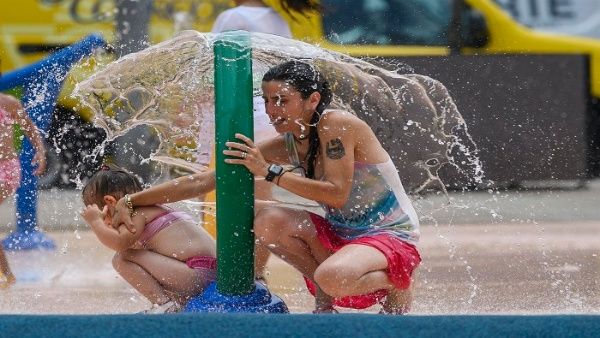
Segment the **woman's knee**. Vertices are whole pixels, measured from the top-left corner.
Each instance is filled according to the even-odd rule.
[[[289,215],[283,209],[275,207],[268,207],[260,210],[256,215],[254,221],[254,230],[256,238],[263,244],[272,244],[287,231],[289,219]]]
[[[347,296],[350,289],[352,289],[352,284],[357,280],[357,274],[348,266],[352,266],[348,264],[343,264],[339,261],[329,262],[326,260],[318,266],[319,267],[315,270],[314,277],[315,283],[320,287],[323,292],[333,297],[340,297]]]

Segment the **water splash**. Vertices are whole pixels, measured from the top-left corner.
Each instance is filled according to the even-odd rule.
[[[477,156],[477,150],[468,133],[466,124],[444,86],[436,80],[418,74],[402,74],[376,66],[367,62],[301,42],[259,33],[251,33],[251,44],[253,51],[253,74],[254,92],[259,93],[262,75],[272,66],[291,59],[296,59],[311,63],[323,73],[330,83],[334,94],[332,108],[344,109],[358,116],[370,125],[392,157],[409,192],[418,192],[430,189],[445,189],[439,170],[449,167],[461,174],[465,186],[482,183],[483,171]],[[214,138],[211,117],[214,113],[213,62],[212,47],[216,36],[212,34],[185,31],[172,39],[118,60],[77,86],[74,93],[95,112],[94,122],[105,130],[110,141],[139,125],[150,125],[160,137],[160,145],[157,151],[150,155],[150,159],[171,166],[179,166],[191,171],[206,170],[206,161],[200,161],[202,154],[210,153]]]

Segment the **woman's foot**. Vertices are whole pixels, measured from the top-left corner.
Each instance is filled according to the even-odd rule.
[[[379,313],[382,314],[387,314],[402,315],[407,314],[410,310],[413,300],[413,289],[412,285],[407,289],[399,290],[401,289],[394,289],[389,292],[385,300],[382,304],[382,308]]]
[[[331,307],[325,308],[318,308],[312,311],[314,312],[311,313],[316,314],[335,314],[339,313],[332,305]]]
[[[315,297],[315,309],[312,313],[339,313],[333,306],[333,297],[332,297],[325,293],[317,286]]]
[[[5,274],[1,272],[0,273],[0,289],[6,289],[15,284],[16,280],[15,276],[11,273],[10,272]]]

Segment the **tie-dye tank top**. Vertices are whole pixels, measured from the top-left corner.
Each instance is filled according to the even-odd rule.
[[[358,162],[354,162],[354,172],[352,188],[348,199],[342,208],[334,208],[321,204],[326,213],[325,217],[333,226],[334,230],[338,236],[350,240],[360,237],[383,233],[387,233],[412,244],[418,242],[420,234],[418,217],[404,189],[397,171],[391,159],[389,157],[386,162],[377,164],[369,164]],[[297,152],[292,135],[284,135],[290,160],[294,166],[299,166]]]

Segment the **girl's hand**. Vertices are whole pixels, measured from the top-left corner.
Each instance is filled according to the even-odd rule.
[[[121,198],[116,203],[114,212],[112,216],[112,224],[113,228],[118,229],[122,225],[124,225],[130,233],[134,234],[136,231],[135,226],[131,217],[131,212],[126,203],[125,198]]]
[[[103,222],[106,217],[108,207],[106,205],[101,211],[99,208],[96,204],[92,204],[94,205],[89,205],[85,206],[83,210],[81,211],[81,215],[86,222],[91,225],[97,221]]]
[[[254,176],[266,176],[268,173],[269,162],[268,164],[259,150],[251,139],[241,134],[236,134],[235,137],[243,141],[245,143],[229,142],[225,144],[229,149],[223,151],[223,154],[234,157],[232,158],[225,159],[225,162],[231,164],[239,164],[244,165]]]
[[[46,154],[45,149],[36,149],[35,155],[34,156],[32,160],[32,165],[37,166],[35,172],[33,173],[37,176],[43,174],[46,168]]]

